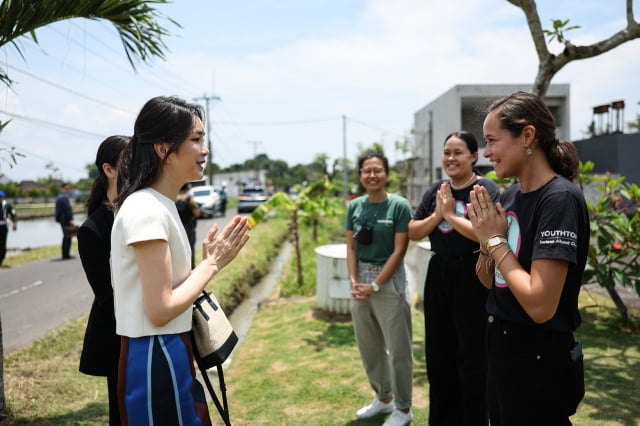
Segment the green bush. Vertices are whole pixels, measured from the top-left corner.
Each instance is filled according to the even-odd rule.
[[[317,269],[317,261],[315,250],[317,247],[328,244],[343,243],[345,237],[341,225],[341,217],[322,217],[318,223],[317,241],[313,241],[313,228],[311,224],[304,225],[299,227],[299,231],[301,244],[301,250],[303,277],[303,285],[298,285],[296,272],[297,264],[295,256],[292,256],[286,265],[281,278],[280,287],[280,293],[281,297],[310,296],[316,294]]]
[[[207,288],[214,291],[225,312],[229,314],[238,306],[247,295],[251,287],[255,286],[270,269],[288,235],[288,227],[286,218],[282,217],[269,218],[269,226],[260,226],[250,230],[251,237],[236,259],[223,269],[212,279]],[[196,252],[196,259],[202,259],[202,252],[200,247]]]

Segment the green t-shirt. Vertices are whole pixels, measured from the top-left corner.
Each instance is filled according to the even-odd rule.
[[[368,202],[368,196],[364,195],[355,199],[350,202],[343,226],[344,229],[356,232],[364,225],[372,227],[373,237],[371,244],[363,244],[356,241],[357,256],[359,261],[377,265],[383,265],[392,253],[394,249],[394,243],[395,233],[408,233],[408,224],[412,216],[412,211],[408,200],[400,196],[391,195],[384,201],[377,203]]]

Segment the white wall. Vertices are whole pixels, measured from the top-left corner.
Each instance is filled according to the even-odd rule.
[[[465,130],[473,132],[480,144],[478,166],[490,168],[491,164],[483,155],[482,122],[484,118],[482,112],[491,101],[519,90],[530,91],[530,84],[517,84],[515,85],[456,85],[419,110],[414,115],[415,162],[412,190],[409,194],[411,204],[416,208],[423,194],[436,179],[444,177],[441,160],[445,137],[454,131]],[[569,140],[570,130],[570,86],[566,84],[550,85],[545,101],[557,113],[558,127],[557,132],[560,139]]]

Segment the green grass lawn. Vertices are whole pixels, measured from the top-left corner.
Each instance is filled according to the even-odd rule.
[[[348,315],[331,314],[315,309],[315,298],[304,298],[290,301],[280,300],[262,305],[245,341],[234,357],[227,378],[233,424],[240,425],[344,425],[350,424],[377,425],[383,423],[384,415],[364,421],[355,419],[355,410],[370,403],[374,395],[368,384],[356,345],[352,326]],[[427,425],[427,390],[424,345],[423,317],[421,311],[413,310],[415,368],[414,373],[414,425]]]
[[[370,402],[372,397],[356,346],[349,317],[316,310],[314,297],[285,299],[274,299],[262,304],[243,343],[234,353],[226,377],[232,421],[236,425],[381,425],[382,417],[363,421],[355,419],[355,409]],[[14,419],[1,424],[62,425],[102,425],[107,421],[106,385],[103,379],[86,376],[76,372],[86,318],[82,318],[51,334],[31,347],[8,357],[5,361],[5,388],[7,404]],[[572,421],[577,425],[640,425],[640,380],[640,339],[638,333],[618,330],[616,312],[611,304],[604,296],[582,294],[581,299],[583,312],[584,322],[577,335],[584,343],[587,393]],[[425,364],[423,316],[421,309],[413,308],[414,340],[414,425],[428,424],[428,387]],[[213,404],[210,409],[214,421],[220,422]]]
[[[357,350],[349,318],[317,311],[313,299],[262,304],[244,344],[236,353],[227,377],[233,421],[239,425],[267,425],[296,424],[321,425],[372,425],[381,423],[381,418],[365,421],[355,419],[355,409],[370,402],[372,395]],[[640,425],[640,405],[637,400],[640,393],[640,334],[617,330],[617,313],[608,299],[598,295],[582,294],[581,303],[592,307],[582,309],[584,322],[576,336],[584,342],[587,393],[572,421],[577,425]],[[424,326],[422,310],[413,308],[414,344],[414,425],[428,424],[428,384],[426,378],[424,347]]]

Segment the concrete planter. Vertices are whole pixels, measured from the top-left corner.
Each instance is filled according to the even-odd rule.
[[[317,247],[315,251],[317,258],[317,274],[316,289],[317,307],[333,313],[350,313],[350,284],[346,260],[346,244],[332,244]],[[417,243],[411,242],[405,256],[405,265],[409,291],[413,293],[418,293],[420,300],[423,300],[425,282],[429,261],[432,254],[429,241],[422,241]]]

